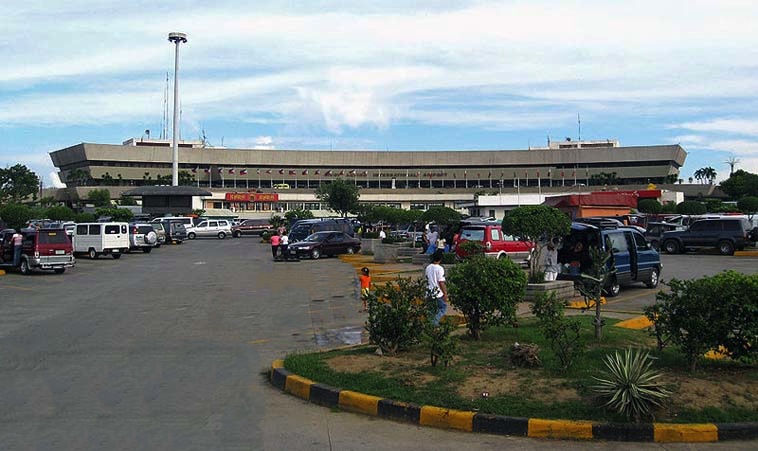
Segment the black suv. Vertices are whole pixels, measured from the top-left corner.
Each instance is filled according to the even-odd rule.
[[[744,218],[716,218],[699,220],[692,223],[688,230],[680,231],[672,231],[663,233],[661,240],[661,248],[671,254],[684,252],[690,248],[715,248],[723,255],[733,255],[735,249],[742,250],[750,243],[751,224]]]

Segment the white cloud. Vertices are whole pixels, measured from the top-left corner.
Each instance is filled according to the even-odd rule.
[[[60,178],[59,173],[53,171],[48,174],[48,175],[51,185],[55,188],[65,188],[66,184],[61,181]]]
[[[672,128],[681,128],[701,132],[722,132],[754,136],[758,136],[758,118],[741,118],[739,119],[715,119],[706,121],[694,122],[689,122],[673,125]]]

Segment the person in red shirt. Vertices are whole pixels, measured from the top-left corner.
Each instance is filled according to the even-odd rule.
[[[270,240],[272,251],[272,255],[274,259],[276,259],[280,244],[280,234],[278,233],[271,236]]]
[[[361,270],[361,275],[359,276],[361,292],[361,297],[363,304],[363,309],[360,311],[367,311],[367,298],[369,293],[371,280],[368,267],[363,267]]]

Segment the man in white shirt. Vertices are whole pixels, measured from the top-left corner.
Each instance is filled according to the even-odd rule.
[[[383,240],[384,239],[386,238],[386,234],[384,230],[385,229],[380,229],[379,236],[379,238]]]
[[[436,250],[432,256],[432,263],[427,266],[425,272],[428,283],[428,289],[432,294],[436,301],[437,305],[437,312],[433,321],[435,325],[439,325],[440,320],[444,315],[446,311],[448,298],[444,269],[440,264],[443,257],[443,250]]]

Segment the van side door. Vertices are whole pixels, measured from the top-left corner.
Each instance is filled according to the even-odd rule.
[[[657,268],[660,263],[660,256],[656,250],[652,246],[647,243],[645,238],[641,233],[631,232],[637,257],[637,275],[636,280],[641,281],[647,281],[653,269]]]
[[[607,235],[613,254],[615,264],[617,281],[622,284],[630,281],[632,276],[631,260],[629,247],[627,239],[623,231],[614,230],[608,233]]]

